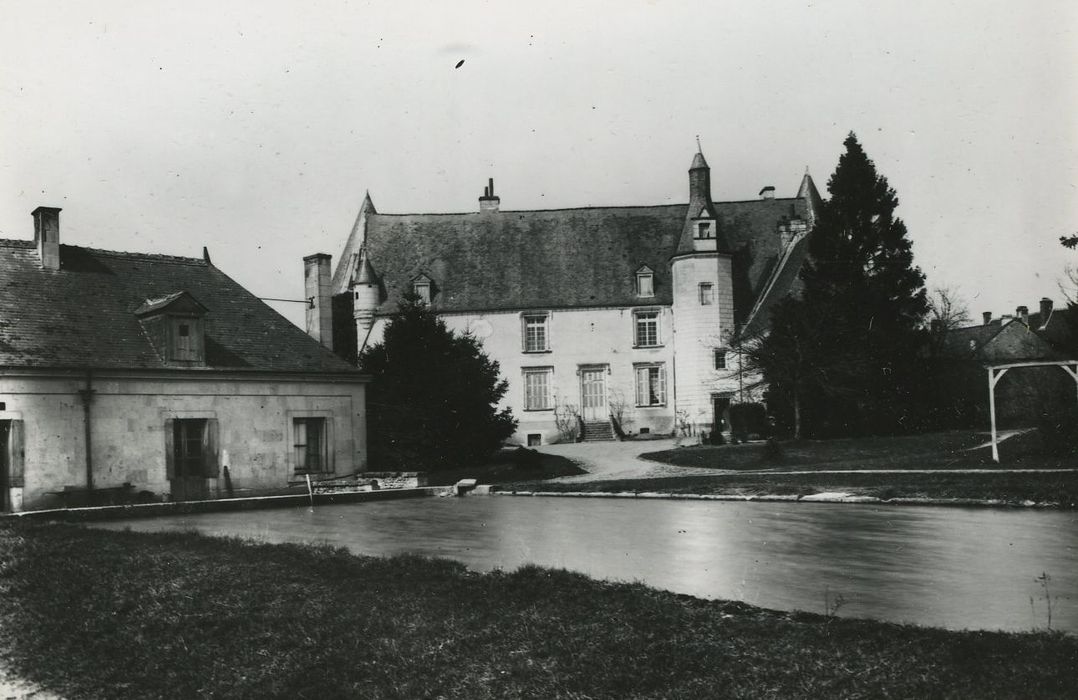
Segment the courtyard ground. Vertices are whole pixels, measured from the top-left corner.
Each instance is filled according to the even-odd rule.
[[[576,461],[588,473],[542,481],[528,481],[498,486],[499,491],[585,492],[637,492],[745,497],[780,496],[856,500],[863,499],[1024,504],[1043,504],[1078,507],[1078,465],[1073,457],[1054,456],[1042,450],[1036,432],[1009,431],[1000,435],[1001,464],[993,463],[986,434],[973,431],[951,431],[919,435],[822,441],[782,442],[777,447],[762,443],[718,446],[680,445],[684,440],[629,441],[612,443],[579,443],[545,446],[540,450]]]

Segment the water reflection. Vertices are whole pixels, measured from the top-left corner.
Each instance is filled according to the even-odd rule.
[[[526,563],[568,568],[606,579],[634,581],[695,596],[733,599],[772,608],[823,612],[826,599],[840,594],[845,602],[838,614],[948,627],[1026,630],[1047,624],[1044,590],[1034,578],[1049,572],[1054,628],[1078,632],[1078,515],[1068,512],[769,503],[738,503],[654,500],[475,497],[460,499],[426,499],[287,510],[212,514],[111,523],[105,527],[150,530],[190,528],[208,533],[244,536],[272,542],[326,542],[366,554],[414,553],[455,558],[477,570],[512,569]]]

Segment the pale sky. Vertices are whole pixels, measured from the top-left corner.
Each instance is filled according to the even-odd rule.
[[[1059,282],[1078,254],[1059,247],[1058,237],[1078,232],[1078,6],[1073,0],[927,2],[583,2],[558,4],[501,2],[285,2],[262,0],[167,3],[109,0],[80,3],[0,1],[0,238],[32,238],[31,209],[59,205],[63,242],[99,248],[198,256],[206,245],[216,265],[259,296],[303,298],[302,256],[318,251],[339,255],[366,189],[381,212],[473,211],[488,177],[494,177],[503,210],[687,202],[687,172],[698,134],[711,167],[714,199],[753,199],[764,185],[775,185],[778,197],[792,196],[807,166],[823,191],[852,129],[895,190],[928,285],[958,287],[972,312],[1010,313],[1045,296],[1062,301]],[[274,306],[302,324],[301,304]]]

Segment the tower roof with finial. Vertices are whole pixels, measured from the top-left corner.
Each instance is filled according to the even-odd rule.
[[[690,170],[701,169],[708,169],[709,167],[704,157],[700,143],[699,136],[696,137],[697,151],[690,166]]]

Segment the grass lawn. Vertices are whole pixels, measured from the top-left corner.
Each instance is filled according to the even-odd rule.
[[[742,496],[781,495],[803,496],[826,492],[839,492],[884,499],[909,498],[996,500],[1017,505],[1028,501],[1068,508],[1078,508],[1078,473],[1002,473],[975,474],[974,473],[905,474],[871,473],[786,475],[762,473],[610,480],[575,483],[523,482],[499,486],[502,491],[587,492],[653,492],[675,494],[713,494]]]
[[[873,622],[770,612],[735,603],[694,599],[633,584],[603,583],[573,573],[529,567],[512,573],[475,574],[452,562],[405,557],[367,558],[313,546],[259,545],[187,534],[152,534],[90,530],[73,526],[22,523],[0,525],[0,646],[14,671],[70,697],[416,698],[835,697],[1071,697],[1078,684],[1078,638],[1059,634],[962,633]]]
[[[716,446],[693,446],[643,454],[643,458],[672,465],[711,468],[726,470],[849,469],[966,469],[998,468],[1021,469],[1078,468],[1078,459],[1049,454],[1042,449],[1039,435],[1034,431],[1013,437],[999,444],[1001,464],[992,461],[990,447],[970,449],[989,441],[984,434],[967,431],[950,431],[917,435],[778,442],[778,450],[762,443]]]

